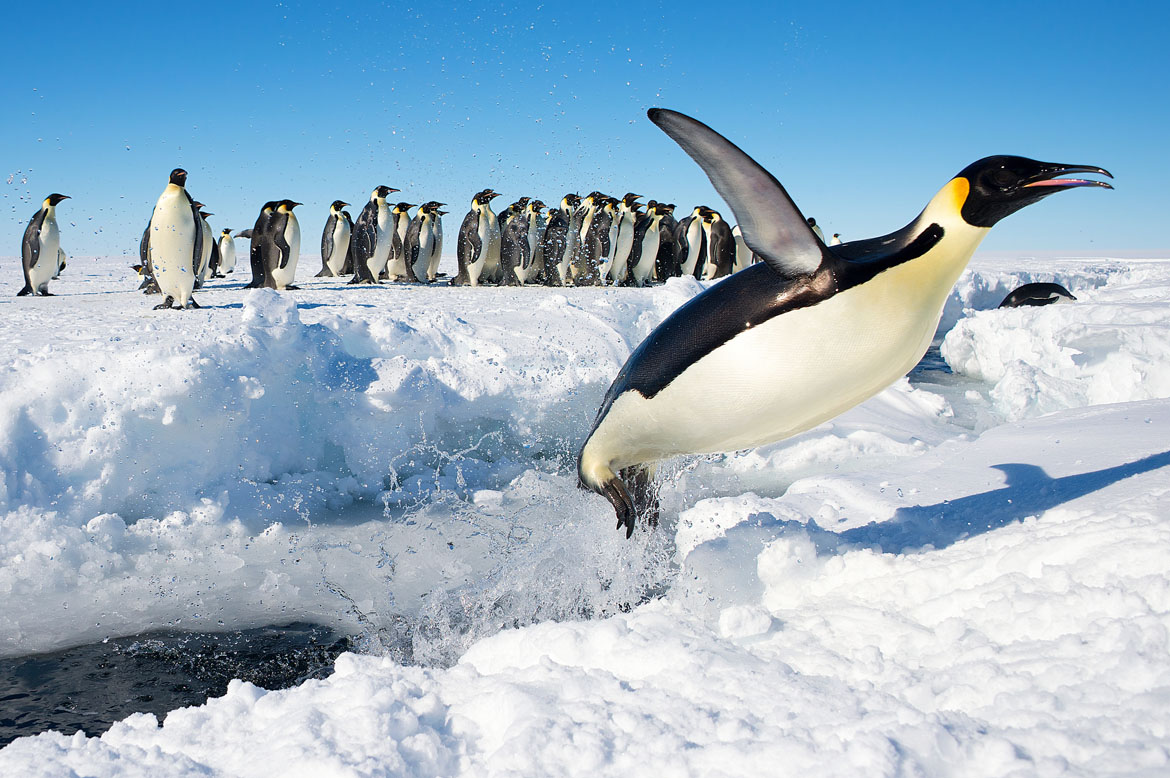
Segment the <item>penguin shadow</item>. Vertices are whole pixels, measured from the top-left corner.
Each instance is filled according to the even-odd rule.
[[[896,554],[918,551],[927,548],[942,549],[960,541],[981,535],[1036,515],[1134,476],[1153,471],[1170,465],[1170,450],[1111,467],[1057,478],[1050,477],[1041,467],[1025,463],[1005,463],[991,466],[1005,474],[1006,484],[1000,488],[934,504],[899,508],[889,520],[871,523],[838,533],[822,529],[812,520],[807,526],[795,521],[776,521],[784,527],[807,531],[817,548],[818,554],[835,554],[858,548],[869,548],[883,553]]]

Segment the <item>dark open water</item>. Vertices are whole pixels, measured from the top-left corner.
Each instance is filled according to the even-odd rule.
[[[169,710],[203,703],[210,697],[223,695],[231,678],[243,679],[269,690],[291,687],[311,678],[328,676],[336,656],[352,647],[349,640],[326,628],[303,623],[220,633],[161,632],[116,639],[57,652],[0,660],[0,748],[16,738],[53,729],[68,734],[81,730],[92,736],[103,733],[115,722],[137,712],[152,712],[162,719]]]

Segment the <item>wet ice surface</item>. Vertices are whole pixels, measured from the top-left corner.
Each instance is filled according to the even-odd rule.
[[[274,682],[235,683],[205,705],[119,720],[101,739],[51,734],[17,740],[0,753],[0,773],[246,775],[301,770],[361,775],[628,775],[649,762],[684,774],[773,774],[777,763],[806,774],[881,775],[1131,774],[1166,769],[1169,608],[1164,560],[1170,552],[1166,428],[1170,421],[1170,271],[1162,262],[977,260],[948,302],[935,346],[913,375],[858,408],[791,440],[747,452],[674,460],[661,470],[662,527],[624,541],[604,500],[577,490],[573,460],[608,384],[632,348],[667,314],[702,288],[684,280],[647,290],[356,288],[301,278],[300,293],[243,292],[237,279],[199,294],[203,312],[152,312],[116,259],[75,260],[53,299],[13,299],[0,287],[6,371],[0,383],[0,653],[8,659],[165,630],[212,633],[296,622],[318,624],[354,641],[325,677],[273,692]],[[998,302],[1019,283],[1054,279],[1078,295],[1077,304],[997,311]]]

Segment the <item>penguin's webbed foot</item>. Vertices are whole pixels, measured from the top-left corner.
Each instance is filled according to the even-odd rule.
[[[188,301],[186,306],[184,306],[184,309],[190,308],[195,309],[200,309],[201,307],[192,297]]]
[[[33,289],[27,285],[19,291],[16,296],[25,296],[33,294]]]
[[[167,296],[163,302],[153,307],[153,310],[167,309],[172,307],[174,302],[173,297]]]
[[[603,484],[600,492],[614,507],[617,520],[616,529],[620,530],[624,526],[626,530],[626,539],[631,538],[636,520],[636,513],[634,504],[629,494],[621,480],[616,476]]]
[[[301,288],[298,286],[289,284],[291,285],[285,285],[284,289],[289,290],[298,290]]]

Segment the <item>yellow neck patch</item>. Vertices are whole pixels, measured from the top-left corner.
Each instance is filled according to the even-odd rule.
[[[960,213],[963,206],[970,192],[970,184],[969,180],[963,177],[957,177],[948,182],[943,191],[948,191],[952,205],[956,213]]]

